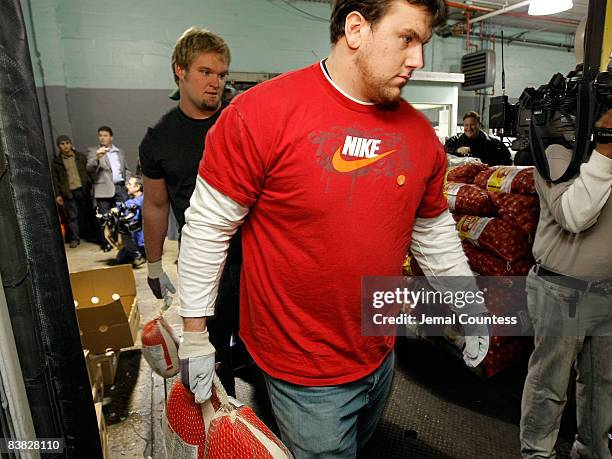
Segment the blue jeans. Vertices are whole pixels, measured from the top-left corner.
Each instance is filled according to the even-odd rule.
[[[392,383],[395,353],[391,352],[378,369],[369,375],[351,383],[334,386],[311,387],[295,385],[272,377],[264,373],[272,407],[283,441],[297,459],[306,458],[354,458],[371,437],[382,414]]]

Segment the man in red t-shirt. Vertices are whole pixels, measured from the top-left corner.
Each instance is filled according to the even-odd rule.
[[[335,1],[331,19],[332,50],[328,59],[261,84],[233,100],[208,134],[196,186],[187,211],[179,260],[180,309],[185,331],[180,350],[183,368],[182,378],[201,402],[209,397],[215,355],[206,331],[206,317],[213,315],[218,281],[231,235],[242,225],[243,249],[240,324],[241,335],[251,355],[264,372],[272,406],[284,441],[297,457],[354,457],[372,434],[384,407],[392,379],[394,337],[361,336],[361,280],[363,276],[399,276],[404,255],[410,247],[428,275],[471,276],[442,191],[446,163],[444,151],[427,119],[399,96],[414,70],[423,67],[423,46],[431,37],[432,27],[444,21],[446,12],[443,0]],[[486,327],[472,329],[463,355],[468,365],[477,366],[488,350]],[[475,314],[484,313],[484,307],[464,312]]]

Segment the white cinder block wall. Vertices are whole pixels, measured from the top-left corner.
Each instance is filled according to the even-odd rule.
[[[164,0],[21,0],[29,38],[36,84],[38,88],[49,147],[58,134],[68,133],[81,150],[96,143],[96,127],[106,123],[114,128],[116,143],[127,151],[131,165],[135,165],[138,145],[147,127],[173,104],[166,96],[174,87],[169,61],[173,44],[182,31],[192,25],[206,27],[222,35],[231,46],[233,71],[279,73],[305,66],[327,55],[329,49],[328,26],[330,4],[303,2],[292,3],[309,14],[296,11],[280,0],[179,0],[171,2]],[[574,54],[560,49],[514,44],[505,47],[507,93],[518,98],[524,87],[544,84],[554,72],[567,73],[574,65]],[[436,36],[426,49],[426,70],[446,72],[459,70],[460,57],[466,53],[465,40],[460,38],[441,38]],[[531,33],[526,36],[557,43],[572,44],[572,37],[564,34]],[[501,55],[499,41],[496,46],[498,67],[495,95],[501,94]],[[471,92],[461,94],[467,108],[475,98]],[[509,36],[520,31],[506,28],[505,34]]]

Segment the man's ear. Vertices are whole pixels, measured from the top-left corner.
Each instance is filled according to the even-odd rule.
[[[345,37],[347,44],[351,49],[355,50],[359,48],[363,42],[363,39],[366,33],[370,31],[370,25],[360,12],[354,11],[347,15],[345,22]]]
[[[186,70],[182,67],[177,64],[174,64],[174,72],[176,76],[177,76],[179,80],[183,80],[186,72]]]

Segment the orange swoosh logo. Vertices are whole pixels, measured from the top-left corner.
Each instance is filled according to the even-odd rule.
[[[334,154],[332,160],[332,164],[335,169],[339,172],[349,172],[357,170],[367,166],[397,151],[397,148],[384,153],[372,158],[366,158],[348,161],[342,158],[341,152],[342,148],[341,146]]]

